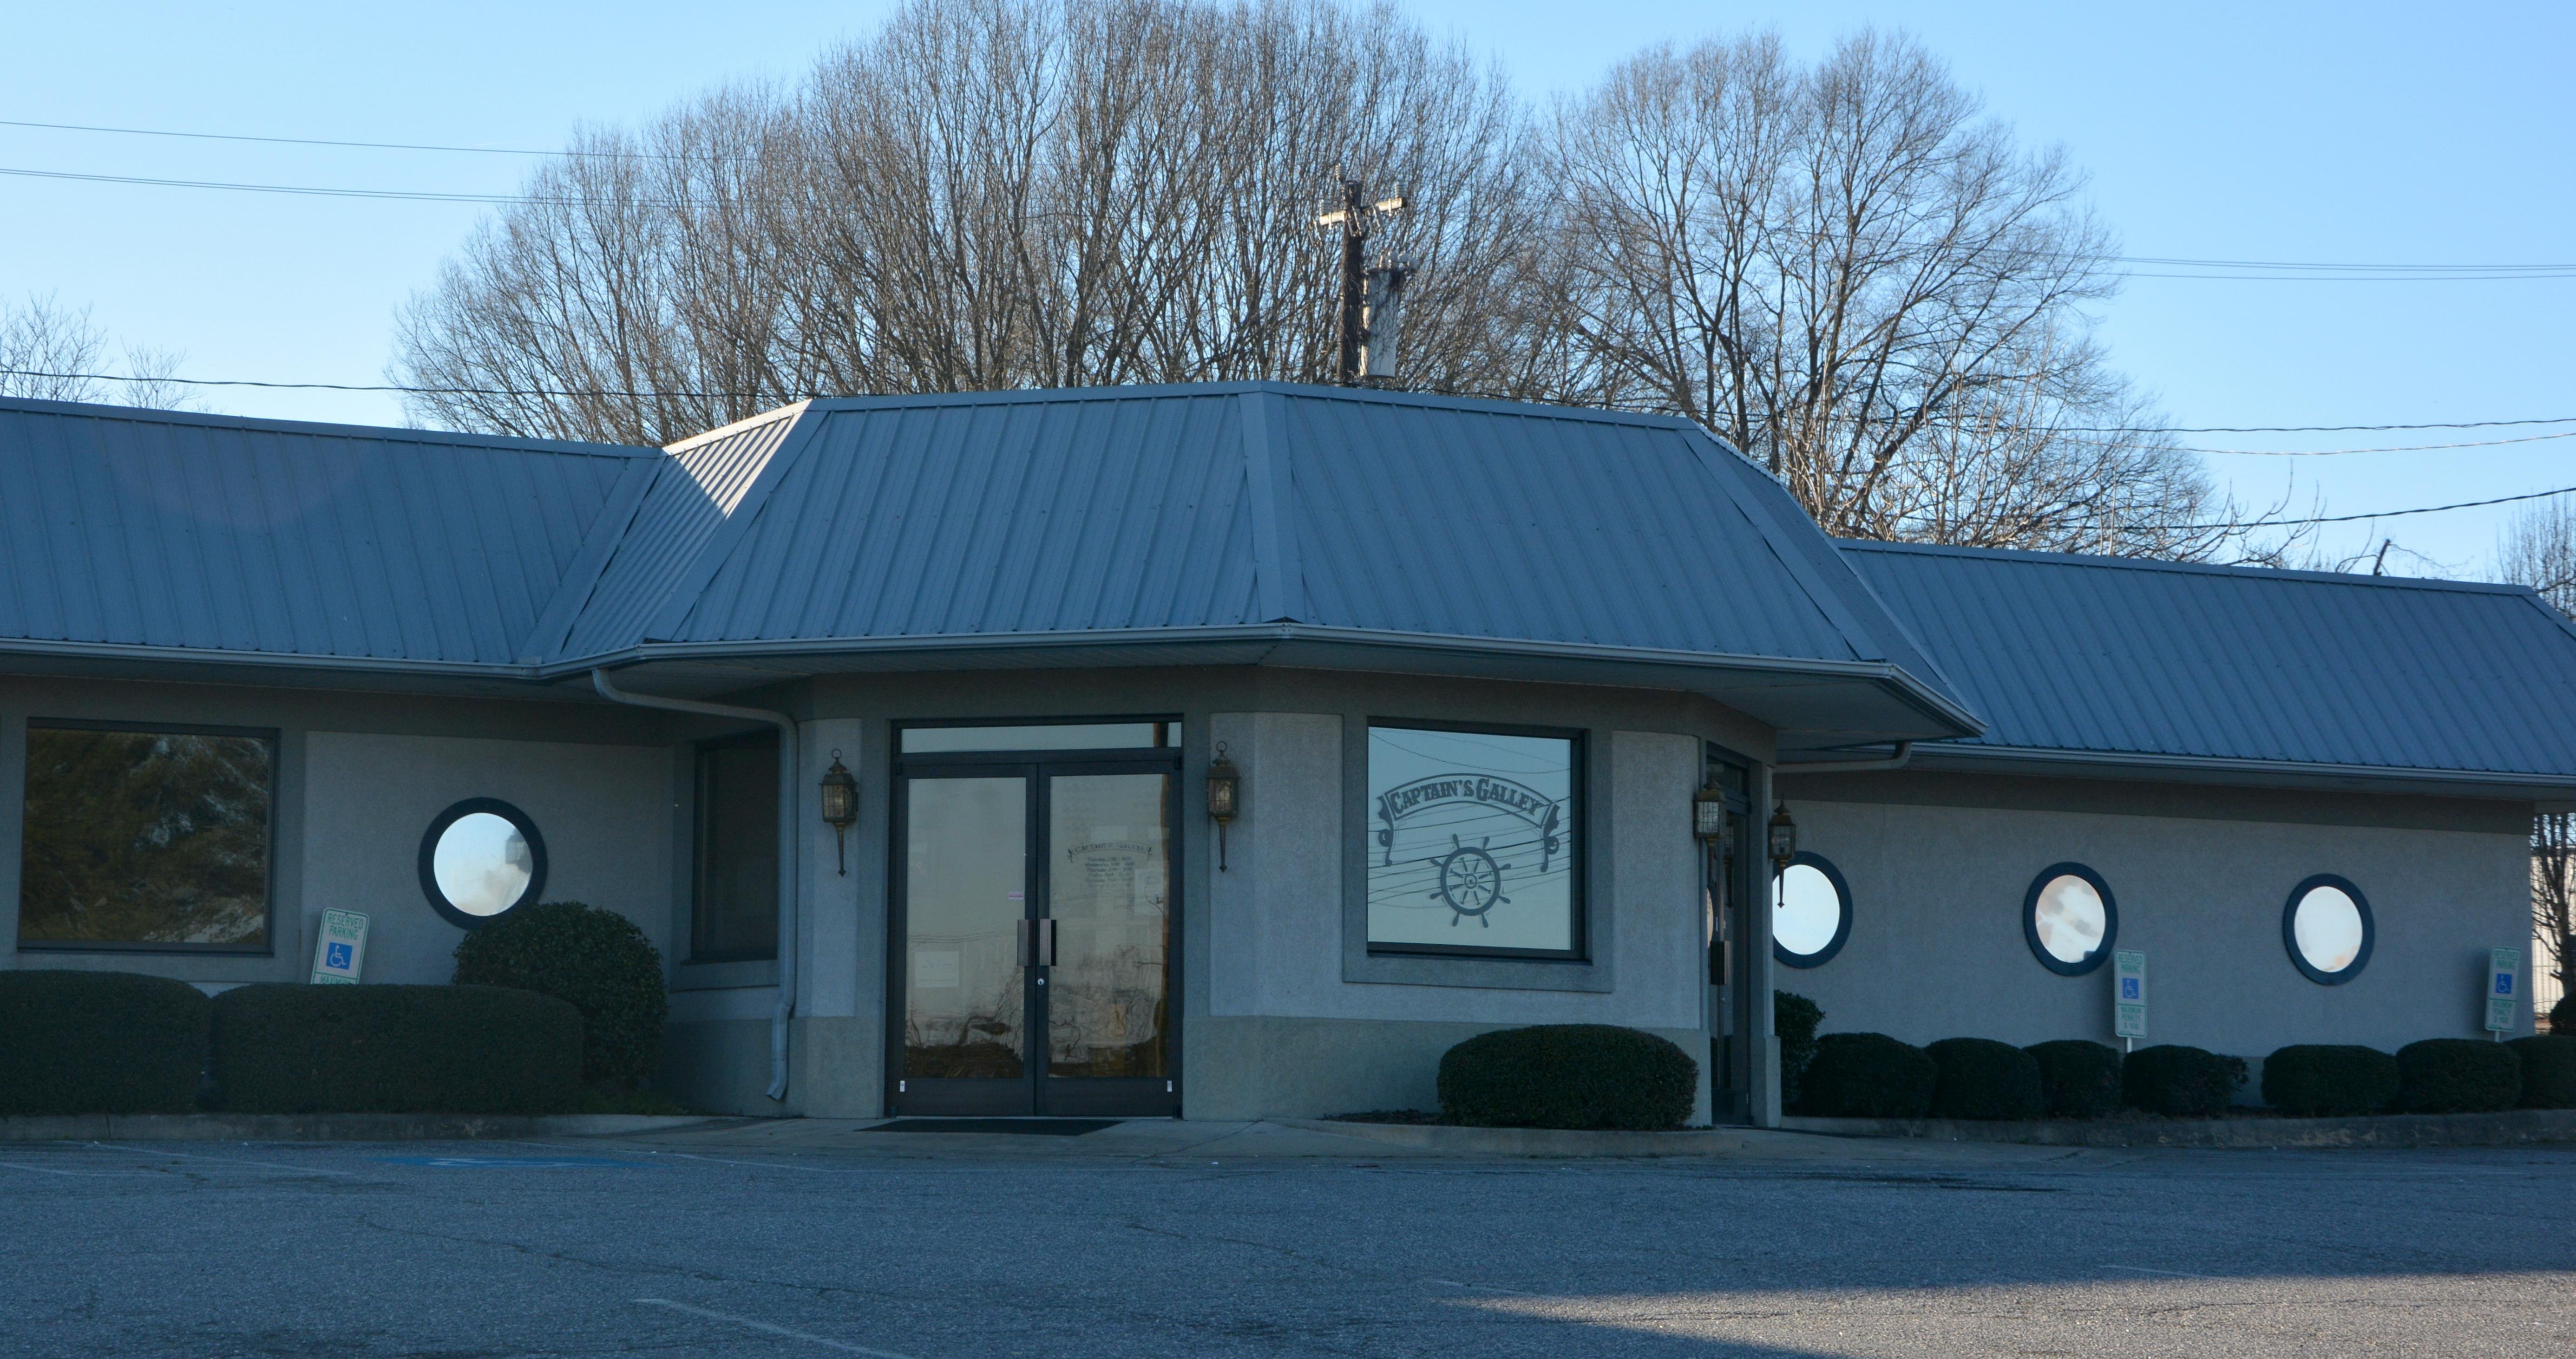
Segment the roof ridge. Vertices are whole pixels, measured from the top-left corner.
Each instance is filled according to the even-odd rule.
[[[1837,550],[1869,554],[1941,556],[2098,569],[2221,576],[2236,579],[2379,588],[2389,587],[2506,595],[2529,593],[2530,587],[2511,582],[2486,582],[2437,577],[2388,576],[2239,564],[2184,562],[2153,558],[1864,539],[1831,538]]]
[[[1487,397],[1281,381],[1265,379],[1202,383],[1120,384],[1057,388],[1023,388],[968,392],[861,394],[809,399],[825,413],[925,406],[1028,403],[1033,402],[1235,397],[1260,392],[1297,399],[1342,401],[1514,414],[1528,418],[1637,425],[1659,428],[1700,428],[1686,417]]]
[[[663,450],[642,446],[388,426],[297,420],[85,402],[68,402],[18,397],[0,397],[0,414],[14,412],[82,418],[235,429],[323,437],[357,438],[561,453],[620,458],[658,456]]]

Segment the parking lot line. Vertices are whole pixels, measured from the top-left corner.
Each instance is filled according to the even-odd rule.
[[[717,1320],[845,1352],[875,1357],[875,1359],[912,1359],[906,1355],[857,1345],[751,1318],[718,1312],[664,1299],[640,1298],[633,1300],[640,1305],[654,1306],[704,1318]]]

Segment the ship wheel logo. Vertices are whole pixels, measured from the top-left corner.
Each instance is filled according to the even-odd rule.
[[[1484,837],[1477,846],[1465,846],[1459,836],[1452,834],[1452,851],[1435,859],[1438,875],[1437,885],[1429,894],[1453,910],[1452,927],[1467,917],[1478,918],[1480,926],[1490,928],[1486,915],[1496,904],[1508,904],[1510,899],[1501,894],[1502,873],[1513,865],[1497,862],[1488,849],[1492,837]]]

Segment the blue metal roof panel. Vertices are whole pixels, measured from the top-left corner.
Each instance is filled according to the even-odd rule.
[[[573,610],[562,640],[544,639],[540,649],[549,656],[594,654],[634,644],[642,638],[650,621],[667,608],[721,528],[750,498],[806,409],[799,403],[672,445],[628,523],[611,527],[617,541],[583,601]]]
[[[810,438],[780,458],[775,491],[734,518],[701,592],[681,596],[647,640],[705,643],[1093,632],[1291,622],[1359,630],[1836,662],[1887,661],[1922,679],[1933,669],[1824,537],[1765,475],[1682,421],[1523,405],[1256,384],[822,401],[809,408]],[[606,649],[622,631],[586,620],[566,654]]]
[[[1112,394],[1051,400],[817,405],[818,430],[672,639],[688,641],[890,637],[1185,627],[1250,621],[1254,594],[1237,402],[1220,396],[1122,398]]]
[[[2530,591],[2517,586],[2173,564],[2123,559],[1853,542],[1844,551],[1990,726],[1959,746],[2514,774],[2576,775],[2576,736],[2562,720],[2576,705],[2576,630]]]
[[[0,638],[332,657],[477,663],[510,662],[632,459],[646,450],[183,414],[81,404],[0,400],[0,599]]]

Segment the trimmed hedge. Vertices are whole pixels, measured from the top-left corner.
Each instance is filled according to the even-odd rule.
[[[614,912],[574,901],[531,905],[466,935],[455,950],[457,984],[505,987],[559,997],[577,1008],[584,1021],[583,1079],[630,1089],[641,1088],[653,1078],[659,1063],[668,1009],[668,990],[660,954],[633,922]]]
[[[207,1064],[210,1002],[196,987],[172,979],[120,972],[38,969],[0,971],[0,1115],[179,1113],[193,1110]]]
[[[582,1020],[570,1003],[524,991],[482,986],[258,984],[225,991],[213,1003],[213,1069],[224,1107],[245,1113],[402,1112],[553,1114],[576,1111],[581,1095]]]
[[[2226,1110],[2244,1077],[2242,1063],[2196,1047],[2167,1044],[2139,1049],[2127,1055],[2123,1065],[2123,1094],[2126,1104],[2141,1111],[2178,1117],[2212,1117]]]
[[[2399,1064],[2393,1055],[2359,1045],[2292,1045],[2275,1051],[2264,1062],[2260,1090],[2265,1103],[2288,1114],[2308,1116],[2349,1116],[2380,1112],[2396,1099],[2400,1089]]]
[[[2520,1107],[2554,1109],[2576,1108],[2576,1033],[2555,1033],[2512,1040],[2504,1045],[2516,1053],[2521,1065]]]
[[[1797,1108],[1800,1098],[1800,1083],[1815,1054],[1818,1030],[1824,1018],[1824,1012],[1816,1002],[1798,994],[1774,991],[1774,1029],[1779,1044],[1782,1099],[1785,1107]]]
[[[1996,1040],[1962,1037],[1936,1041],[1924,1049],[1936,1065],[1936,1080],[1930,1109],[1933,1117],[1976,1120],[2023,1120],[2040,1118],[2046,1110],[2043,1081],[2038,1062],[2022,1049]]]
[[[1830,1117],[1917,1118],[1929,1113],[1937,1080],[1937,1064],[1925,1051],[1878,1033],[1835,1033],[1818,1038],[1816,1054],[1802,1082],[1804,1113]]]
[[[2114,1112],[2123,1106],[2123,1053],[2109,1045],[2087,1040],[2054,1040],[2025,1048],[2040,1070],[2045,1110],[2052,1117],[2093,1118]]]
[[[2409,1043],[2396,1054],[2402,1082],[2397,1106],[2409,1112],[2474,1112],[2506,1110],[2515,1107],[2521,1096],[2521,1057],[2511,1046],[2489,1040],[2442,1038]]]
[[[1473,1037],[1447,1050],[1438,1067],[1437,1090],[1444,1122],[1480,1126],[1586,1129],[1659,1130],[1680,1127],[1691,1114],[1698,1078],[1698,1065],[1681,1048],[1656,1035],[1618,1026],[1572,1023],[1497,1030]]]

